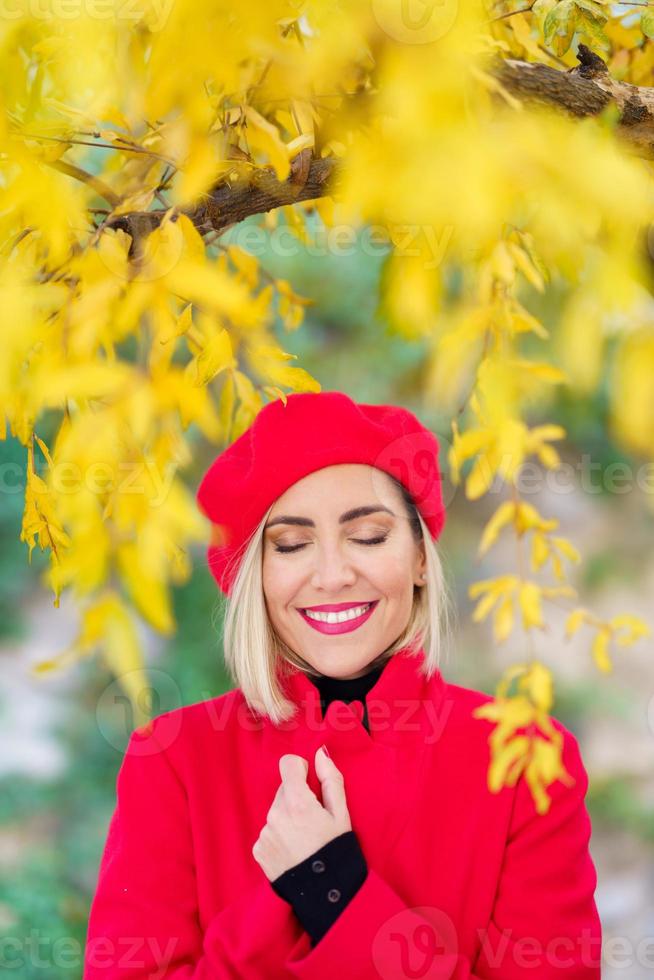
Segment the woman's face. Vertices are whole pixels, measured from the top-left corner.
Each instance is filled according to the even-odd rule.
[[[414,540],[401,494],[384,471],[362,464],[339,464],[315,471],[291,486],[275,503],[267,521],[263,544],[263,586],[269,618],[279,637],[299,656],[321,673],[340,678],[354,678],[366,673],[367,666],[396,640],[407,625],[412,607],[414,585],[425,585],[421,577],[425,569],[424,546]],[[351,606],[347,622],[323,622],[330,612],[344,611]],[[310,617],[311,612],[321,612],[320,621]]]

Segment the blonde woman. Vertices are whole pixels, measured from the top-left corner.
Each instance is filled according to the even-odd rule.
[[[385,978],[599,978],[601,929],[594,897],[596,874],[589,851],[590,823],[584,799],[588,781],[575,736],[556,719],[570,781],[552,785],[550,811],[538,815],[524,778],[494,795],[487,787],[490,723],[472,716],[489,695],[446,682],[439,667],[449,608],[436,544],[445,520],[436,438],[413,414],[398,406],[360,404],[336,391],[290,395],[265,406],[247,430],[213,461],[198,490],[198,504],[214,525],[208,566],[228,601],[223,651],[236,687],[219,697],[162,714],[132,734],[117,778],[117,804],[110,825],[89,920],[84,978],[171,978],[175,980]]]

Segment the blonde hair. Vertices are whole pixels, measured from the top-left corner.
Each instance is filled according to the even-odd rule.
[[[238,566],[223,621],[223,646],[226,666],[235,683],[241,690],[251,710],[260,715],[267,716],[274,725],[293,717],[297,706],[283,695],[277,668],[284,672],[289,664],[315,676],[316,670],[283,642],[271,625],[265,601],[262,574],[264,529],[272,508],[272,504],[232,562]],[[415,586],[412,610],[403,633],[373,661],[373,665],[382,664],[401,648],[409,647],[412,653],[424,647],[425,655],[423,673],[429,678],[438,669],[443,652],[448,656],[452,610],[439,552],[408,491],[399,481],[387,474],[402,494],[415,542],[424,544],[426,564],[426,580],[424,586]]]

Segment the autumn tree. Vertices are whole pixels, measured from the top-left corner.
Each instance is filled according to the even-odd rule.
[[[515,535],[525,560],[498,578],[473,583],[474,621],[491,616],[498,645],[516,629],[525,630],[525,660],[508,670],[482,714],[494,721],[489,785],[497,789],[525,773],[539,809],[548,808],[547,786],[562,772],[559,739],[548,717],[553,695],[553,673],[534,641],[545,626],[546,601],[568,603],[567,633],[587,630],[590,668],[609,673],[616,650],[649,633],[647,625],[627,612],[607,621],[579,601],[567,572],[582,557],[553,520],[521,497],[518,477],[527,459],[554,470],[560,462],[555,444],[567,434],[553,413],[552,391],[561,385],[582,396],[609,384],[611,436],[625,449],[650,462],[654,457],[654,325],[651,312],[652,118],[653,15],[645,5],[616,16],[602,0],[499,0],[482,4],[424,4],[419,10],[395,0],[269,0],[159,3],[85,2],[32,6],[26,0],[3,19],[0,212],[3,424],[25,446],[27,473],[22,540],[50,556],[44,582],[56,599],[68,588],[79,602],[81,629],[75,644],[37,669],[49,671],[96,652],[124,684],[140,712],[147,679],[135,625],[139,616],[163,635],[175,632],[170,590],[190,576],[190,549],[210,536],[183,472],[191,457],[189,432],[223,448],[246,428],[266,401],[321,386],[280,344],[272,326],[278,316],[287,334],[300,329],[308,300],[224,234],[255,214],[268,235],[283,221],[300,242],[310,243],[316,228],[368,230],[389,246],[377,308],[387,330],[425,348],[419,396],[450,413],[452,445],[447,461],[453,481],[462,482],[471,507],[501,477],[508,492],[482,533],[481,554],[501,535]],[[544,326],[532,299],[556,292],[559,312],[555,329]],[[57,413],[56,436],[47,444],[38,431],[46,413]]]

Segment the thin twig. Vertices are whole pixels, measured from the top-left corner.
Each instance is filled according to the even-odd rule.
[[[504,13],[488,19],[492,22],[508,18],[517,14],[522,13],[531,12],[533,5],[533,3],[529,5],[529,6],[510,11]]]
[[[18,135],[23,138],[28,139],[51,141],[69,144],[70,145],[84,145],[99,148],[104,148],[116,150],[120,152],[133,152],[148,155],[161,160],[169,165],[174,166],[174,163],[164,156],[154,151],[134,145],[116,146],[115,144],[90,141],[64,137],[55,137],[38,134],[31,134],[21,131]]]
[[[89,185],[114,208],[120,203],[120,197],[106,184],[102,180],[79,167],[63,160],[56,160],[52,161],[46,161],[49,166],[65,174]]]

